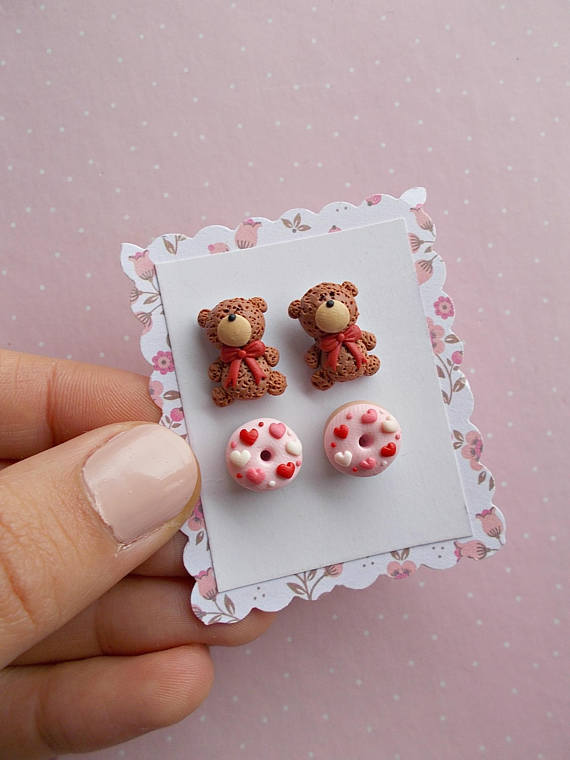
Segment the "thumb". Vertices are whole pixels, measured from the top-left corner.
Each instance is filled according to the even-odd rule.
[[[123,423],[100,428],[10,466],[0,472],[0,668],[74,616],[152,554],[176,532],[199,493],[199,469],[191,449],[181,437],[161,426],[153,424]]]

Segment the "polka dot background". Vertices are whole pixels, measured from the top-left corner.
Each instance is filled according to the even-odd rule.
[[[448,289],[458,305],[457,331],[467,342],[465,365],[477,399],[474,419],[485,435],[484,459],[498,480],[496,501],[509,517],[509,543],[496,557],[479,562],[466,559],[450,572],[421,571],[407,580],[382,579],[363,592],[339,589],[314,603],[293,602],[263,639],[240,649],[214,651],[217,679],[209,699],[183,724],[94,755],[100,758],[247,758],[343,760],[554,759],[569,756],[565,717],[567,522],[568,283],[568,105],[569,89],[567,4],[556,0],[421,2],[253,2],[163,3],[152,0],[5,2],[1,30],[1,221],[0,278],[1,342],[5,347],[147,371],[138,351],[138,325],[128,309],[128,283],[119,270],[119,246],[124,240],[142,245],[166,231],[193,234],[207,223],[234,225],[250,216],[276,217],[291,206],[318,209],[331,200],[358,202],[374,191],[398,195],[416,183],[428,187],[427,209],[439,225],[438,248],[448,264]]]

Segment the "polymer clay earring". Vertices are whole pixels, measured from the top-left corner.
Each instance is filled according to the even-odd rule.
[[[279,352],[277,348],[267,346],[261,341],[265,328],[265,320],[263,315],[267,310],[267,304],[262,297],[234,298],[221,301],[212,309],[202,309],[198,316],[198,324],[205,329],[208,340],[220,350],[219,358],[210,364],[208,371],[209,379],[220,384],[212,390],[212,399],[217,406],[225,407],[237,399],[248,400],[259,398],[267,394],[276,396],[283,393],[287,386],[286,377],[281,373],[272,369],[279,362]]]
[[[380,358],[367,352],[376,346],[376,338],[373,333],[360,330],[356,323],[359,314],[355,298],[359,291],[353,283],[346,281],[341,284],[326,282],[321,283],[308,290],[301,299],[291,302],[288,309],[289,316],[300,321],[302,327],[314,340],[314,345],[304,354],[305,363],[314,370],[311,379],[313,386],[320,390],[326,390],[338,382],[350,381],[362,376],[375,374],[380,366]]]
[[[258,418],[247,422],[236,429],[229,438],[226,448],[226,464],[228,472],[234,481],[244,488],[258,492],[277,489],[287,486],[297,477],[303,463],[301,442],[292,429],[281,421],[271,418]]]
[[[329,417],[324,428],[323,443],[326,455],[331,465],[340,472],[347,475],[359,477],[369,477],[383,473],[399,454],[401,439],[401,429],[399,423],[388,411],[377,405],[366,401],[355,401],[343,405],[335,410]]]

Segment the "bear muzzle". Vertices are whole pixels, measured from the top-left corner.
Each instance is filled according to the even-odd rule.
[[[346,305],[341,301],[330,299],[318,306],[315,315],[315,322],[318,328],[324,332],[329,333],[338,333],[345,329],[350,323],[350,313]]]
[[[251,325],[247,319],[241,315],[232,313],[220,321],[217,327],[217,337],[222,344],[233,347],[239,347],[248,343],[251,337],[252,331]]]

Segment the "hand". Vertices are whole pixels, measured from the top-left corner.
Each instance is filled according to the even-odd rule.
[[[0,755],[12,760],[99,749],[180,720],[195,709],[206,696],[214,679],[208,644],[234,645],[250,641],[265,630],[274,616],[256,610],[240,623],[205,626],[192,615],[189,599],[192,582],[182,566],[183,536],[177,532],[199,494],[199,470],[191,450],[181,438],[156,423],[160,413],[148,397],[147,378],[116,370],[0,350],[0,522],[0,668],[0,744]]]

